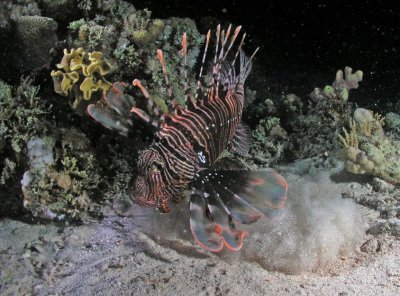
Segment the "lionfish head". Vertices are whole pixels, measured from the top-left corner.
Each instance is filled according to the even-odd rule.
[[[150,149],[145,149],[139,157],[137,168],[137,174],[136,178],[132,183],[130,189],[130,196],[134,202],[142,206],[155,207],[161,212],[165,213],[170,211],[168,204],[170,198],[166,192],[166,185],[162,177],[163,171],[165,167],[165,162],[161,155],[156,150]]]

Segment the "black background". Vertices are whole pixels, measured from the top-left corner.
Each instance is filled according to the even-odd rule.
[[[153,17],[166,18],[174,16],[194,18],[203,34],[205,19],[211,17],[222,23],[231,22],[237,25],[242,25],[251,38],[247,43],[246,48],[262,47],[256,62],[261,64],[267,75],[272,76],[281,83],[287,83],[288,92],[311,92],[313,87],[322,87],[333,82],[336,71],[350,65],[355,70],[364,70],[364,79],[361,86],[362,90],[356,97],[360,106],[378,107],[383,108],[390,102],[394,102],[400,99],[399,39],[400,27],[400,3],[391,5],[386,1],[190,1],[132,1],[136,8],[142,9],[148,7],[153,13]]]

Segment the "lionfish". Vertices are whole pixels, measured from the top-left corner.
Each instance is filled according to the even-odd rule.
[[[190,210],[190,227],[194,238],[201,247],[213,252],[219,252],[226,246],[229,250],[236,251],[241,249],[246,232],[238,229],[239,224],[250,224],[265,216],[273,218],[279,215],[287,197],[287,183],[283,177],[272,171],[249,171],[219,170],[212,167],[225,149],[245,155],[250,148],[251,130],[241,120],[244,103],[244,84],[252,68],[252,61],[258,49],[248,58],[244,53],[242,48],[246,34],[244,33],[235,53],[231,51],[240,33],[240,26],[233,31],[230,25],[225,32],[218,26],[216,30],[216,38],[209,83],[204,82],[203,71],[210,43],[211,31],[205,36],[205,43],[198,80],[194,94],[189,89],[187,65],[188,45],[186,32],[182,37],[182,49],[180,53],[183,59],[183,71],[184,105],[178,103],[170,84],[163,52],[158,48],[157,56],[162,68],[168,94],[169,112],[162,112],[141,82],[135,78],[133,86],[138,87],[145,98],[150,113],[136,107],[133,97],[126,93],[128,85],[124,83],[114,83],[111,89],[103,96],[104,102],[89,105],[87,110],[90,116],[106,127],[126,136],[133,125],[133,118],[138,118],[155,127],[156,131],[153,144],[140,153],[137,165],[137,176],[130,189],[130,195],[133,201],[143,206],[155,207],[162,213],[170,212],[169,201],[181,201],[184,197],[183,192],[191,185],[192,189],[189,206]],[[232,60],[228,62],[228,53],[232,54]]]

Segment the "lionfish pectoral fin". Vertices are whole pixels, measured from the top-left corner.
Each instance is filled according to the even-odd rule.
[[[192,194],[190,200],[190,226],[192,234],[197,243],[203,248],[209,251],[214,252],[218,252],[222,250],[223,246],[223,242],[220,240],[218,235],[213,230],[213,221],[207,216],[206,211],[206,203],[205,199],[197,194]]]
[[[127,88],[127,84],[120,82],[115,82],[103,96],[103,99],[95,104],[88,105],[87,112],[92,118],[107,128],[118,132],[122,135],[127,136],[133,125],[130,110],[135,104],[134,98],[126,93],[125,92]]]
[[[244,123],[240,122],[231,141],[230,146],[230,147],[232,151],[237,153],[242,156],[246,156],[248,153],[250,149],[252,133],[250,128]]]
[[[108,108],[98,103],[94,104],[90,104],[87,108],[87,113],[95,120],[101,124],[108,129],[116,131],[122,135],[126,136],[131,128],[130,124],[120,116],[117,113],[113,112]]]
[[[225,246],[232,251],[237,251],[241,249],[243,241],[246,232],[236,229],[236,224],[250,224],[255,222],[261,218],[266,217],[273,219],[282,215],[287,197],[287,184],[284,178],[280,175],[272,171],[238,171],[206,170],[198,173],[198,177],[194,183],[194,187],[190,202],[190,222],[192,233],[197,242],[204,248],[210,251],[217,252],[222,250],[223,246]]]
[[[228,249],[232,251],[237,251],[241,249],[243,244],[243,240],[245,235],[245,232],[237,230],[233,223],[232,218],[227,211],[223,203],[220,198],[218,193],[214,192],[208,197],[208,208],[209,212],[214,224],[213,223],[214,232],[220,235],[221,240]]]
[[[115,82],[109,90],[104,97],[109,106],[115,111],[123,118],[130,118],[131,114],[130,110],[135,106],[135,102],[133,98],[129,95],[125,94],[125,91],[127,87],[126,83]]]
[[[230,211],[232,216],[240,222],[245,223],[251,223],[264,216],[271,218],[275,218],[281,216],[284,212],[284,208],[287,198],[287,192],[288,186],[286,180],[280,175],[273,171],[224,171],[219,173],[221,181],[214,186],[220,193],[221,199]],[[242,216],[234,214],[239,208],[248,221],[241,219]],[[241,210],[246,208],[246,211]]]

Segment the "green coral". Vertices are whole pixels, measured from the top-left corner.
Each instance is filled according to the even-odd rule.
[[[92,0],[78,0],[77,5],[77,7],[83,10],[90,11],[92,8],[92,4],[93,6]]]
[[[281,126],[279,117],[269,117],[261,120],[252,134],[252,139],[249,153],[242,161],[243,164],[250,169],[254,169],[258,167],[268,167],[278,162],[283,156],[285,145],[285,141],[287,137],[287,133]]]
[[[22,81],[21,85],[14,91],[12,87],[0,81],[0,148],[10,145],[15,153],[20,153],[26,142],[38,130],[38,126],[42,124],[41,118],[49,112],[43,101],[38,97],[39,87],[31,85],[31,81],[28,79]]]
[[[194,22],[190,19],[172,18],[165,20],[151,20],[149,11],[136,11],[137,18],[129,18],[125,19],[119,43],[113,53],[113,57],[117,60],[118,67],[122,69],[124,74],[121,80],[135,78],[147,80],[142,82],[151,94],[152,96],[158,98],[160,106],[166,106],[165,98],[169,95],[166,87],[164,75],[159,61],[157,57],[157,49],[161,49],[164,55],[169,81],[175,96],[179,103],[183,104],[184,92],[184,77],[183,73],[184,67],[182,55],[179,53],[182,47],[182,36],[186,31],[188,38],[188,50],[187,63],[189,87],[194,93],[195,87],[195,77],[196,73],[195,68],[204,38],[198,31]],[[146,31],[147,37],[140,41],[133,35],[140,35],[141,30]],[[148,42],[147,38],[152,39]]]
[[[120,20],[126,17],[127,16],[134,14],[136,11],[136,10],[132,4],[128,2],[121,0],[117,1],[113,1],[113,2],[110,9],[111,15],[116,21]]]
[[[124,47],[121,46],[114,50],[113,55],[119,62],[119,67],[120,67],[125,70],[128,75],[130,70],[137,69],[141,62],[140,59],[140,53],[136,48],[135,46],[131,45]]]
[[[49,113],[50,106],[46,106],[44,102],[38,95],[39,87],[32,85],[32,80],[26,78],[22,79],[19,87],[13,87],[0,80],[0,203],[3,205],[0,208],[0,215],[8,215],[19,211],[19,205],[18,198],[19,194],[18,187],[14,184],[19,184],[21,171],[24,164],[24,151],[27,142],[30,138],[47,130],[46,119]]]
[[[386,125],[389,129],[394,130],[400,131],[400,115],[396,113],[392,112],[390,112],[385,115],[385,119]]]
[[[76,109],[83,99],[86,100],[91,100],[92,94],[100,90],[106,92],[112,84],[103,77],[111,71],[111,65],[102,58],[102,52],[94,52],[86,53],[83,48],[72,49],[69,53],[67,49],[64,49],[64,55],[61,61],[57,66],[58,70],[53,70],[51,73],[53,80],[55,92],[64,96],[66,96],[72,92],[75,96],[75,100],[72,107]]]
[[[164,22],[160,19],[156,19],[152,20],[150,11],[146,9],[142,10],[139,10],[125,17],[124,22],[124,29],[133,40],[136,45],[141,46],[145,46],[149,44],[154,42],[159,36],[165,26]]]
[[[97,20],[89,20],[81,19],[71,22],[68,27],[70,30],[70,34],[68,40],[68,47],[73,48],[77,48],[81,47],[86,49],[88,51],[101,51],[107,58],[112,53],[115,48],[115,44],[118,34],[115,25],[111,23],[103,25],[104,20],[101,16],[95,19]]]
[[[72,31],[79,31],[82,26],[87,25],[87,21],[83,18],[75,21],[73,21],[68,25],[68,29],[70,29]]]
[[[195,66],[197,63],[201,47],[204,41],[204,36],[199,33],[193,20],[186,18],[171,18],[165,21],[165,28],[159,37],[156,42],[158,48],[162,49],[163,51],[170,83],[178,103],[183,104],[184,92],[183,86],[184,82],[183,74],[184,68],[184,62],[182,56],[179,52],[181,50],[182,36],[186,31],[188,38],[188,49],[187,64],[189,88],[193,94],[196,88],[195,81],[195,74],[196,76]],[[154,53],[153,57],[149,57],[145,70],[152,78],[149,84],[149,88],[153,90],[155,94],[161,97],[167,97],[167,92],[161,67]]]
[[[341,154],[345,162],[346,170],[355,174],[363,174],[367,173],[392,183],[396,184],[400,183],[400,159],[399,155],[400,147],[400,143],[386,135],[383,130],[384,121],[380,115],[373,114],[370,110],[359,108],[354,111],[353,119],[350,124],[350,130],[343,129],[343,134],[339,136],[339,140],[342,146]]]

